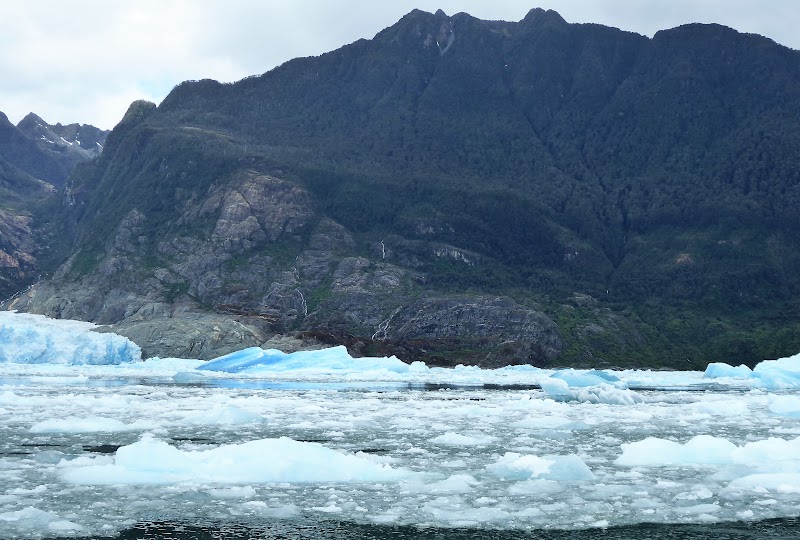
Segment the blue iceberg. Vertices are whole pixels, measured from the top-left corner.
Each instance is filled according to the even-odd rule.
[[[348,372],[379,371],[387,371],[395,373],[405,373],[427,368],[420,362],[409,365],[394,357],[377,357],[352,358],[343,345],[326,349],[288,353],[275,349],[264,349],[253,347],[230,353],[210,361],[199,367],[200,370],[231,373],[254,372],[282,372],[302,370]]]
[[[704,378],[730,378],[739,379],[746,383],[769,390],[800,388],[800,354],[789,357],[773,360],[766,360],[761,362],[752,370],[743,365],[736,367],[723,363],[715,363],[709,364],[704,373]]]
[[[110,365],[141,361],[141,348],[125,337],[111,333],[100,333],[92,331],[97,325],[79,321],[50,319],[40,315],[22,314],[0,311],[0,363],[35,364]]]
[[[599,370],[577,370],[569,368],[557,371],[551,375],[551,377],[565,381],[569,387],[589,387],[604,384],[610,384],[615,385],[623,383],[620,378],[608,372]]]

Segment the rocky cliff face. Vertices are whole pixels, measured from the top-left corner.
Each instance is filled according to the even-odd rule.
[[[184,235],[147,237],[148,217],[135,208],[124,217],[104,251],[89,263],[96,269],[76,280],[86,261],[74,255],[53,278],[14,299],[6,308],[40,312],[53,317],[95,321],[142,344],[144,355],[210,358],[248,346],[278,344],[284,349],[309,348],[345,342],[355,354],[399,354],[406,360],[424,359],[439,364],[473,363],[492,366],[513,363],[549,363],[563,348],[556,325],[541,312],[521,306],[509,298],[476,296],[444,297],[425,292],[418,275],[383,259],[376,261],[352,255],[358,246],[349,231],[335,221],[317,216],[308,191],[284,179],[248,170],[237,172],[228,183],[211,185],[201,199],[189,198],[180,210],[176,225]],[[185,234],[195,230],[206,230],[205,237]]]

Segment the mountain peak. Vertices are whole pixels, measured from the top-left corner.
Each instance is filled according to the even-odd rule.
[[[544,25],[564,25],[568,24],[559,13],[553,10],[545,10],[541,8],[532,8],[526,15],[521,22],[525,24]]]
[[[33,122],[46,124],[46,122],[39,116],[32,112],[30,112],[17,124],[18,128],[21,124]]]

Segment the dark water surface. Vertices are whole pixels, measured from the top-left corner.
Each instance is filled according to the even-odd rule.
[[[471,529],[422,528],[410,526],[391,526],[369,525],[332,521],[302,524],[286,521],[277,521],[264,525],[247,525],[214,523],[192,524],[177,522],[155,522],[139,523],[113,537],[81,537],[85,540],[140,540],[151,539],[194,540],[242,540],[253,539],[276,540],[310,539],[333,540],[563,540],[800,540],[800,518],[785,518],[755,522],[744,522],[701,524],[643,524],[603,529],[569,530],[539,530],[527,531]],[[63,540],[58,537],[48,540]]]

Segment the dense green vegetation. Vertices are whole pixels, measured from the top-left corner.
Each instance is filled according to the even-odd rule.
[[[179,84],[158,108],[138,103],[109,137],[102,159],[79,169],[73,179],[80,246],[87,254],[107,244],[114,228],[134,207],[148,215],[143,235],[154,242],[182,228],[178,210],[241,168],[277,172],[312,192],[317,212],[347,226],[362,246],[390,237],[395,261],[425,276],[425,286],[439,291],[508,294],[522,303],[542,305],[560,325],[568,345],[563,362],[651,363],[698,366],[710,360],[746,362],[800,351],[800,143],[800,54],[764,38],[713,25],[690,25],[659,33],[652,39],[596,25],[569,25],[553,12],[534,10],[520,23],[484,22],[462,14],[449,19],[416,11],[369,41],[363,40],[319,57],[294,60],[266,74],[228,85],[203,80]],[[472,265],[431,254],[433,245],[454,246],[474,259]],[[569,303],[575,293],[592,296],[595,303],[578,309]],[[312,308],[328,295],[322,286],[310,299]],[[591,335],[579,330],[593,323],[605,330]]]

